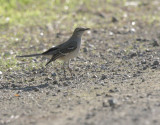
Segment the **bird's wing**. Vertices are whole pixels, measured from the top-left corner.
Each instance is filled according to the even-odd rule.
[[[55,50],[50,50],[52,49],[48,50],[48,52],[51,51],[56,51],[52,54],[52,58],[48,61],[46,65],[47,65],[51,62],[54,61],[59,58],[65,56],[69,53],[75,50],[77,47],[74,43],[75,42],[72,42],[68,43],[62,44],[58,46],[57,46]]]
[[[73,51],[77,48],[76,41],[74,41],[67,43],[67,44],[59,49],[60,52],[64,54],[65,54],[69,53]]]

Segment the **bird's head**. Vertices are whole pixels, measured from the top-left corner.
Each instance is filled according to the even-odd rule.
[[[73,35],[80,36],[81,37],[85,30],[86,31],[91,29],[89,28],[76,28],[74,31]]]

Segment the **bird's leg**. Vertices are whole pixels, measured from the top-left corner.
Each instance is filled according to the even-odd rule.
[[[70,73],[73,77],[72,68],[70,66],[70,59],[68,62],[68,68],[70,72]]]
[[[64,61],[62,68],[64,71],[64,75],[66,79],[66,74],[65,67],[65,63]]]

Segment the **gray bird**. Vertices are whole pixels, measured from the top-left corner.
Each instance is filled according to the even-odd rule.
[[[47,65],[53,61],[55,61],[57,59],[62,60],[64,63],[65,65],[65,62],[68,62],[68,67],[71,73],[70,62],[70,60],[74,58],[78,55],[80,49],[81,41],[82,33],[83,35],[84,31],[89,30],[89,28],[76,28],[73,33],[71,37],[65,42],[57,46],[53,47],[46,51],[42,53],[38,54],[25,55],[19,56],[15,56],[18,57],[25,57],[42,56],[51,56],[51,59],[45,64]],[[64,72],[65,74],[65,69]]]

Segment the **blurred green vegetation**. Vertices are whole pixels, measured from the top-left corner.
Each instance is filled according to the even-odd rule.
[[[146,9],[149,6],[155,6],[153,2],[146,0],[139,1],[139,0],[132,1],[128,0],[37,0],[39,1],[33,0],[0,0],[0,26],[1,30],[3,28],[15,26],[22,26],[27,27],[25,26],[42,25],[40,26],[45,25],[48,23],[53,22],[59,20],[65,20],[65,22],[69,22],[71,20],[76,20],[74,26],[75,27],[78,25],[93,26],[97,26],[97,23],[93,21],[89,21],[99,14],[99,16],[103,16],[103,13],[108,14],[112,14],[112,15],[117,17],[118,18],[123,18],[123,17],[127,12],[129,17],[129,18],[133,20],[138,20],[136,19],[142,20],[145,22],[151,23],[155,21],[156,20],[160,21],[159,14],[157,13],[149,13],[150,10],[154,8],[149,8],[151,9],[145,14],[141,15],[137,15],[140,14],[137,12],[143,12],[145,7]],[[128,3],[134,6],[126,6]],[[108,18],[104,19],[108,21]]]
[[[59,19],[59,17],[65,14],[67,14],[67,18],[71,18],[70,17],[72,13],[73,12],[79,9],[79,6],[86,6],[88,10],[89,9],[92,9],[91,8],[99,3],[99,0],[91,0],[93,1],[87,0],[44,0],[37,0],[39,1],[33,0],[0,0],[0,25],[6,25],[4,24],[15,25],[22,25],[20,26],[27,25],[41,25],[47,23],[45,22],[50,22],[54,20]],[[82,13],[79,13],[76,18],[81,17]],[[106,2],[110,2],[110,0],[106,0]]]

